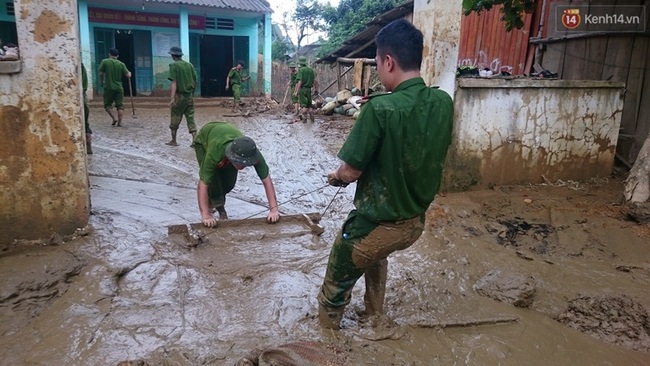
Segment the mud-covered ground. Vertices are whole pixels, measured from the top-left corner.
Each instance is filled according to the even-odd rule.
[[[395,324],[373,328],[360,322],[354,310],[362,306],[363,280],[357,284],[340,332],[322,331],[316,321],[316,295],[324,274],[330,243],[351,205],[354,185],[342,190],[325,186],[324,174],[339,164],[335,155],[353,120],[319,116],[314,124],[287,124],[291,117],[276,111],[233,117],[215,101],[215,107],[202,107],[196,112],[199,126],[216,119],[232,122],[255,140],[268,161],[284,215],[327,210],[321,223],[326,232],[318,238],[298,221],[205,230],[198,246],[189,248],[183,235],[167,235],[167,226],[200,220],[196,200],[197,166],[187,130],[179,130],[179,148],[163,144],[169,139],[167,107],[137,108],[137,120],[127,110],[123,128],[112,127],[101,107],[91,109],[94,154],[88,157],[93,213],[88,227],[80,230],[74,239],[66,242],[56,237],[42,243],[19,243],[0,254],[0,365],[116,365],[121,362],[156,365],[233,365],[252,350],[300,342],[278,350],[321,350],[319,365],[650,365],[650,290],[650,228],[631,220],[626,208],[617,204],[624,185],[617,176],[585,182],[563,182],[440,195],[427,214],[426,232],[413,247],[390,257],[386,312]],[[225,205],[232,219],[242,219],[264,211],[264,190],[253,169],[246,169]]]

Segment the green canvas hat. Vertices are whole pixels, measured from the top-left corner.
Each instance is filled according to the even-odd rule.
[[[172,47],[171,47],[169,52],[167,52],[171,55],[176,56],[183,56],[183,53],[181,48],[176,46]]]
[[[226,157],[233,163],[246,166],[251,166],[257,164],[261,159],[261,154],[257,148],[255,143],[250,137],[242,136],[237,138],[226,146]]]
[[[303,66],[307,65],[307,58],[304,56],[300,56],[298,59],[298,63],[299,65],[303,65]]]

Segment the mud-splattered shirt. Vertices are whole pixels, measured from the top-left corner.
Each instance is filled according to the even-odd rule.
[[[99,68],[99,72],[104,74],[104,82],[103,87],[107,90],[123,90],[122,80],[122,76],[126,76],[129,72],[125,64],[117,59],[113,58],[108,58],[101,61]]]
[[[372,98],[362,107],[361,112],[345,143],[338,154],[339,158],[362,173],[357,183],[354,202],[359,214],[371,221],[397,221],[412,218],[424,213],[439,190],[444,162],[451,139],[453,119],[453,102],[447,93],[436,88],[427,88],[422,78],[413,78],[401,83],[392,93]]]
[[[168,79],[171,81],[176,81],[177,85],[176,94],[192,94],[194,91],[196,86],[197,76],[194,66],[189,62],[182,60],[177,60],[169,64],[169,75]]]
[[[231,165],[224,162],[226,158],[226,146],[237,138],[244,134],[235,127],[225,122],[210,122],[201,128],[196,137],[195,142],[195,150],[200,169],[199,170],[199,179],[208,185],[213,181],[214,175],[217,169],[233,169],[236,174],[237,171]],[[260,179],[265,179],[269,174],[269,169],[262,155],[260,160],[254,167]]]
[[[316,74],[313,69],[307,66],[301,66],[298,70],[296,78],[297,81],[302,81],[301,87],[304,88],[311,88],[316,77]]]
[[[290,87],[293,89],[297,83],[297,73],[291,73],[290,76]]]
[[[236,68],[232,68],[229,73],[228,76],[231,85],[240,84],[241,84],[242,79],[242,75],[241,71]]]

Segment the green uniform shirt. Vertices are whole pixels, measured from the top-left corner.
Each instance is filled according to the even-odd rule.
[[[346,141],[338,154],[339,158],[351,166],[363,172],[358,180],[354,203],[360,215],[373,222],[384,221],[397,221],[412,218],[424,213],[439,190],[444,162],[451,139],[453,120],[453,102],[446,92],[433,88],[426,87],[422,78],[413,78],[401,83],[392,93],[371,98],[362,108],[359,116]]]
[[[171,81],[176,81],[177,85],[176,93],[181,94],[192,94],[195,90],[197,78],[196,70],[192,64],[183,60],[177,60],[169,64],[169,75],[168,79]]]
[[[82,78],[82,88],[84,92],[87,91],[88,87],[88,79],[86,70],[84,65],[83,62],[81,66]]]
[[[296,80],[301,81],[302,81],[301,87],[311,88],[316,77],[316,75],[313,69],[307,66],[301,66],[298,71],[296,76]]]
[[[293,89],[297,83],[297,73],[291,73],[290,76],[290,87]]]
[[[232,68],[229,73],[228,76],[231,85],[237,84],[241,84],[242,74],[241,76],[241,71],[236,69],[237,68]]]
[[[102,60],[99,67],[99,71],[104,74],[104,83],[103,87],[107,90],[123,90],[122,81],[122,76],[128,74],[129,71],[124,63],[116,59],[112,58],[109,58]]]
[[[208,185],[212,182],[214,174],[217,169],[224,168],[232,163],[223,160],[226,159],[226,145],[234,140],[238,137],[243,136],[243,133],[233,126],[224,122],[211,122],[203,126],[197,135],[195,140],[195,144],[199,144],[203,146],[206,152],[202,162],[200,161],[199,177],[201,181]],[[269,169],[263,157],[254,167],[260,179],[265,179],[269,174]]]

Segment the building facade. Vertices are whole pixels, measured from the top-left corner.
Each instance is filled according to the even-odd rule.
[[[167,79],[170,46],[180,46],[199,72],[200,83],[196,94],[207,96],[225,95],[225,81],[228,71],[237,60],[243,60],[253,81],[242,89],[250,93],[271,94],[271,12],[268,2],[261,0],[79,0],[5,0],[0,3],[0,38],[3,44],[16,43],[20,48],[20,59],[16,61],[0,61],[0,194],[0,249],[22,240],[42,239],[55,235],[70,235],[88,223],[90,203],[82,104],[81,65],[82,61],[91,76],[91,85],[97,85],[99,64],[112,47],[119,48],[122,59],[133,73],[133,94],[168,96],[170,85]],[[257,72],[260,61],[264,63],[263,72]],[[101,88],[96,88],[95,93],[102,93]]]
[[[92,84],[96,93],[101,94],[102,90],[98,83],[98,66],[102,59],[108,57],[108,50],[115,46],[120,52],[120,58],[133,74],[132,88],[135,95],[167,95],[171,85],[167,79],[170,60],[169,47],[180,46],[184,53],[184,59],[189,61],[196,67],[199,79],[196,95],[207,97],[226,96],[225,81],[228,71],[240,60],[244,62],[246,71],[251,77],[251,81],[242,85],[243,95],[264,93],[270,96],[271,78],[271,9],[267,1],[260,0],[78,0],[82,61],[92,70]],[[260,76],[258,69],[260,53],[265,66]]]

